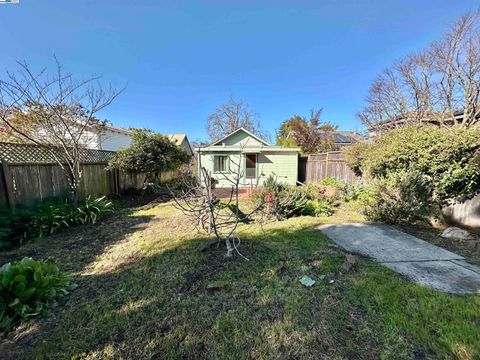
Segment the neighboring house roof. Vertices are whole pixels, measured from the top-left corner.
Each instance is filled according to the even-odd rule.
[[[179,146],[183,146],[191,156],[193,154],[193,150],[186,134],[166,134],[167,138],[174,143]]]
[[[415,114],[411,114],[411,116],[404,117],[400,116],[387,120],[377,123],[368,128],[369,132],[381,131],[382,130],[387,130],[413,123],[431,124],[436,125],[441,125],[441,114],[437,113],[430,113],[419,119],[415,118]],[[463,110],[457,110],[453,112],[453,116],[448,116],[443,120],[443,124],[449,124],[454,125],[455,123],[459,123],[463,122],[464,112]]]
[[[242,127],[241,127],[227,135],[214,142],[213,142],[211,146],[213,146],[221,144],[225,140],[238,132],[242,131],[246,133],[253,138],[267,146],[270,145],[270,144],[256,135]]]
[[[361,139],[361,135],[357,133],[352,131],[337,131],[333,133],[333,139],[335,144],[342,145],[352,144],[356,142]],[[332,136],[332,132],[326,132],[322,133],[324,139],[325,139]]]
[[[103,129],[109,130],[114,132],[118,132],[123,134],[130,135],[132,134],[132,131],[129,129],[122,128],[111,125],[105,125],[104,124]]]
[[[177,144],[181,144],[184,139],[186,138],[186,134],[167,134],[166,136],[172,141],[176,143]]]

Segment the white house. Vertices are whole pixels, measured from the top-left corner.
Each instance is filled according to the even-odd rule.
[[[116,151],[121,148],[125,148],[130,146],[132,141],[131,137],[133,132],[131,130],[109,125],[101,126],[101,130],[97,131],[90,130],[85,132],[84,136],[85,140],[84,143],[87,148],[101,150]],[[171,141],[177,145],[185,149],[189,155],[193,155],[193,150],[186,134],[166,134],[165,136]]]
[[[99,150],[103,150],[116,151],[121,148],[125,148],[130,146],[132,141],[131,137],[132,133],[130,130],[108,125],[102,127],[101,131],[95,134],[95,138],[87,144],[87,147]]]

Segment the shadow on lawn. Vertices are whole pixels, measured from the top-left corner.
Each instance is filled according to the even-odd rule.
[[[259,236],[244,237],[241,247],[242,253],[251,259],[247,262],[239,258],[224,259],[225,248],[214,248],[204,252],[200,251],[206,239],[192,239],[178,243],[162,252],[120,266],[113,272],[89,276],[81,281],[84,285],[71,294],[55,313],[42,321],[39,329],[20,340],[18,344],[28,358],[56,357],[61,358],[102,358],[110,356],[117,358],[186,358],[195,359],[218,358],[280,357],[313,358],[321,354],[327,358],[338,356],[349,358],[362,354],[366,357],[378,355],[380,350],[377,338],[360,336],[365,327],[361,320],[351,316],[353,310],[347,306],[341,307],[342,291],[341,280],[329,286],[324,284],[311,288],[302,287],[297,279],[304,273],[318,279],[321,274],[336,277],[344,255],[337,249],[328,248],[326,239],[317,232],[306,238],[299,233],[303,230],[274,230],[268,233],[269,241]],[[218,290],[208,290],[208,284],[216,284]]]
[[[354,298],[360,291],[350,292],[356,281],[376,281],[379,295],[393,286],[404,287],[406,283],[388,270],[374,273],[377,279],[368,274],[369,268],[377,269],[378,265],[372,264],[366,268],[362,266],[352,274],[340,276],[339,271],[344,258],[343,252],[334,246],[319,232],[307,226],[292,228],[273,228],[268,230],[266,236],[244,234],[240,251],[251,260],[247,262],[237,257],[228,260],[224,258],[225,248],[217,248],[201,251],[206,239],[185,238],[168,246],[163,238],[158,240],[158,250],[129,262],[120,264],[113,271],[79,277],[81,286],[65,298],[55,311],[37,322],[37,328],[16,340],[16,347],[24,352],[16,358],[87,358],[92,359],[115,358],[139,359],[146,358],[232,359],[245,358],[356,358],[360,359],[379,358],[386,348],[397,358],[409,358],[414,350],[407,336],[403,336],[397,328],[393,330],[394,340],[387,338],[380,320],[366,313],[368,308],[376,306],[373,297]],[[310,288],[303,287],[298,280],[302,275],[308,275],[317,280],[317,284]],[[403,296],[417,297],[412,284],[399,292],[399,307]],[[124,231],[144,224],[143,219],[132,219]],[[217,290],[208,290],[208,284],[217,286]],[[321,275],[326,275],[325,281],[320,280]],[[328,279],[336,280],[330,285]]]
[[[24,257],[31,257],[35,259],[46,259],[61,262],[61,270],[69,272],[76,272],[82,270],[86,264],[91,262],[109,246],[126,238],[129,234],[146,227],[152,216],[132,216],[132,209],[121,209],[112,214],[108,215],[96,224],[90,225],[82,225],[68,228],[61,232],[53,235],[37,239],[32,239],[23,246],[9,251],[0,252],[0,264],[4,263],[19,260]]]

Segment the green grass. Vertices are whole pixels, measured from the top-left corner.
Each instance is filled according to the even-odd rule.
[[[150,207],[122,211],[91,227],[84,227],[29,244],[13,253],[3,253],[1,261],[32,254],[36,258],[51,258],[61,261],[65,269],[73,272],[79,287],[47,316],[27,322],[10,335],[9,351],[18,353],[14,358],[49,359],[170,358],[206,359],[281,358],[320,359],[402,359],[421,358],[444,359],[474,359],[480,357],[480,298],[452,296],[412,284],[380,265],[361,259],[353,270],[345,275],[339,272],[346,255],[313,227],[318,224],[329,222],[362,221],[353,204],[343,204],[331,218],[302,217],[266,224],[265,233],[257,226],[241,225],[241,252],[251,260],[224,258],[225,248],[203,250],[207,239],[193,231],[187,219],[168,203]],[[318,282],[310,289],[298,283],[302,275],[308,275]],[[221,281],[226,287],[215,291],[206,290],[206,285]]]

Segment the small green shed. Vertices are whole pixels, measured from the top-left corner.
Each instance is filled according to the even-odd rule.
[[[198,165],[203,167],[212,173],[212,177],[218,181],[217,187],[230,187],[231,185],[227,178],[238,172],[239,167],[242,174],[242,178],[240,184],[241,187],[249,187],[262,184],[267,177],[272,174],[276,175],[278,181],[291,185],[295,185],[297,181],[298,171],[298,162],[299,148],[289,148],[272,145],[242,127],[235,131],[211,144],[210,146],[196,149],[199,158]]]

